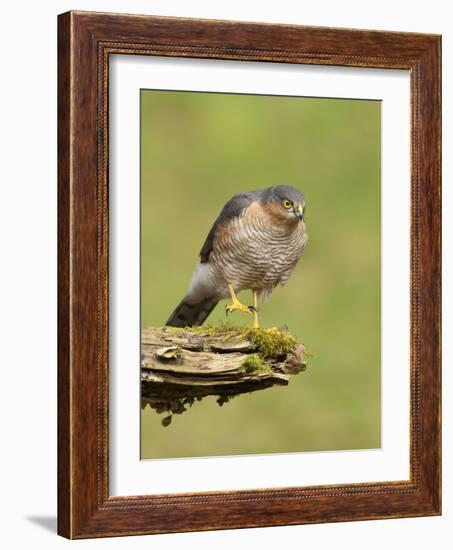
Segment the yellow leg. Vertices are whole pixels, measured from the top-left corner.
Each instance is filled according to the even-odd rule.
[[[254,303],[252,312],[253,316],[253,328],[258,330],[259,326],[258,313],[258,294],[256,290],[253,290],[253,299]]]
[[[228,282],[228,287],[231,295],[232,303],[233,304],[226,305],[226,310],[227,314],[232,312],[236,310],[242,311],[242,312],[251,314],[252,312],[249,308],[241,303],[238,299],[234,290],[233,286],[229,283]]]

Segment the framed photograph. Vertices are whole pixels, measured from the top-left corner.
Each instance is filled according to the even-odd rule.
[[[436,515],[441,514],[440,241],[441,189],[440,76],[441,38],[435,35],[81,12],[59,15],[58,140],[59,267],[58,430],[58,532],[67,539]]]

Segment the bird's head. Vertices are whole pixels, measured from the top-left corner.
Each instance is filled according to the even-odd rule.
[[[303,194],[295,188],[287,185],[274,186],[264,190],[261,201],[263,206],[273,218],[281,223],[291,223],[289,224],[301,223],[304,221],[305,209],[305,198]]]

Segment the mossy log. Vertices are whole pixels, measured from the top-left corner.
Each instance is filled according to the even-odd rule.
[[[142,330],[141,351],[141,377],[142,407],[149,405],[159,413],[168,413],[161,423],[165,426],[171,423],[172,414],[180,414],[195,402],[207,396],[216,396],[218,405],[222,405],[235,396],[276,386],[287,386],[291,376],[306,369],[305,350],[304,346],[285,330],[273,328],[269,329],[252,329],[220,325],[216,327],[198,327],[179,329],[167,327],[161,328],[146,328]]]

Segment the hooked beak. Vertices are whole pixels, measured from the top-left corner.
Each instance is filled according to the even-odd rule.
[[[304,218],[304,213],[303,208],[301,204],[299,204],[294,210],[295,214],[300,221],[302,221]]]

